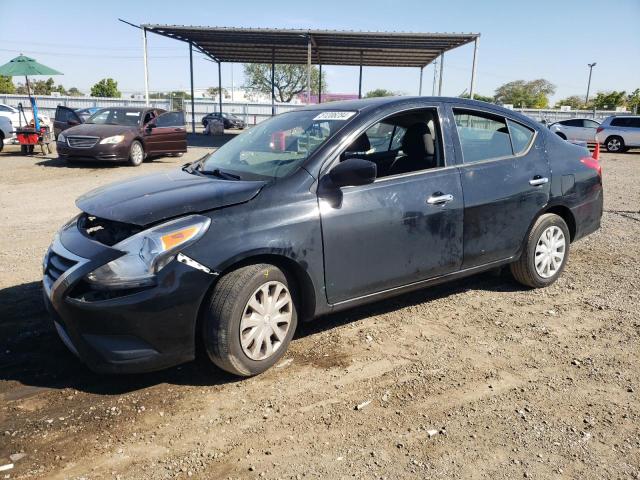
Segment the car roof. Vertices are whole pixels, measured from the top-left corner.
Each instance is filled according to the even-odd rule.
[[[313,111],[333,111],[338,110],[364,112],[378,107],[399,106],[420,103],[422,102],[427,103],[437,102],[446,103],[454,103],[460,106],[472,109],[478,108],[492,111],[493,113],[513,118],[529,125],[533,125],[537,123],[530,118],[521,113],[511,109],[507,109],[499,105],[480,101],[457,97],[407,96],[394,96],[390,97],[379,97],[351,100],[338,101],[320,104],[315,104],[306,106],[296,111],[312,110]]]

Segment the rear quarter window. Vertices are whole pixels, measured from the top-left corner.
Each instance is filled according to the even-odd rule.
[[[508,119],[507,120],[509,128],[514,155],[518,155],[524,153],[529,148],[535,132],[529,128]]]

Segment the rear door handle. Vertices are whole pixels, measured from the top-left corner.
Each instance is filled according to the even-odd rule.
[[[453,200],[454,199],[453,195],[449,194],[442,194],[438,191],[437,193],[431,196],[427,199],[427,203],[430,205],[442,205],[447,203]]]
[[[535,186],[540,186],[546,184],[550,180],[546,177],[536,176],[530,180],[529,181],[530,185]]]

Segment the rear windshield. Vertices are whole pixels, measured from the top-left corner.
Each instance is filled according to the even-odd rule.
[[[97,112],[88,119],[86,123],[91,124],[107,124],[112,125],[135,126],[139,125],[142,116],[144,111],[142,110],[133,110],[116,108],[114,109],[103,109]]]
[[[242,178],[260,178],[265,179],[283,177],[293,172],[316,150],[337,132],[357,112],[343,111],[338,112],[305,110],[285,113],[272,118],[261,123],[227,143],[206,158],[203,165],[204,170],[211,171],[218,169],[230,172]]]

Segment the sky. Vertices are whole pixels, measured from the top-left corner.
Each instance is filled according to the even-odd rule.
[[[512,80],[546,78],[558,87],[552,101],[572,95],[585,95],[588,76],[587,63],[598,62],[593,71],[591,91],[622,90],[629,92],[640,87],[640,0],[544,0],[526,1],[481,0],[303,1],[280,0],[204,1],[81,1],[69,0],[53,4],[49,1],[30,0],[27,14],[23,0],[0,0],[0,65],[22,52],[65,74],[54,79],[68,88],[74,86],[85,92],[103,77],[114,77],[123,93],[141,92],[144,88],[141,31],[117,21],[119,17],[135,24],[143,23],[239,27],[337,29],[371,31],[449,32],[480,33],[476,93],[491,95],[498,86]],[[187,44],[149,33],[149,85],[151,91],[189,90],[189,64]],[[418,94],[419,68],[397,69],[364,67],[362,91],[383,88],[409,95]],[[472,43],[445,54],[442,95],[457,96],[469,88],[473,51]],[[355,93],[358,88],[358,67],[322,66],[330,93]],[[194,81],[196,89],[217,86],[217,66],[199,53],[194,58]],[[223,87],[243,85],[242,65],[222,64]],[[432,65],[424,70],[423,94],[431,94],[434,73]]]

